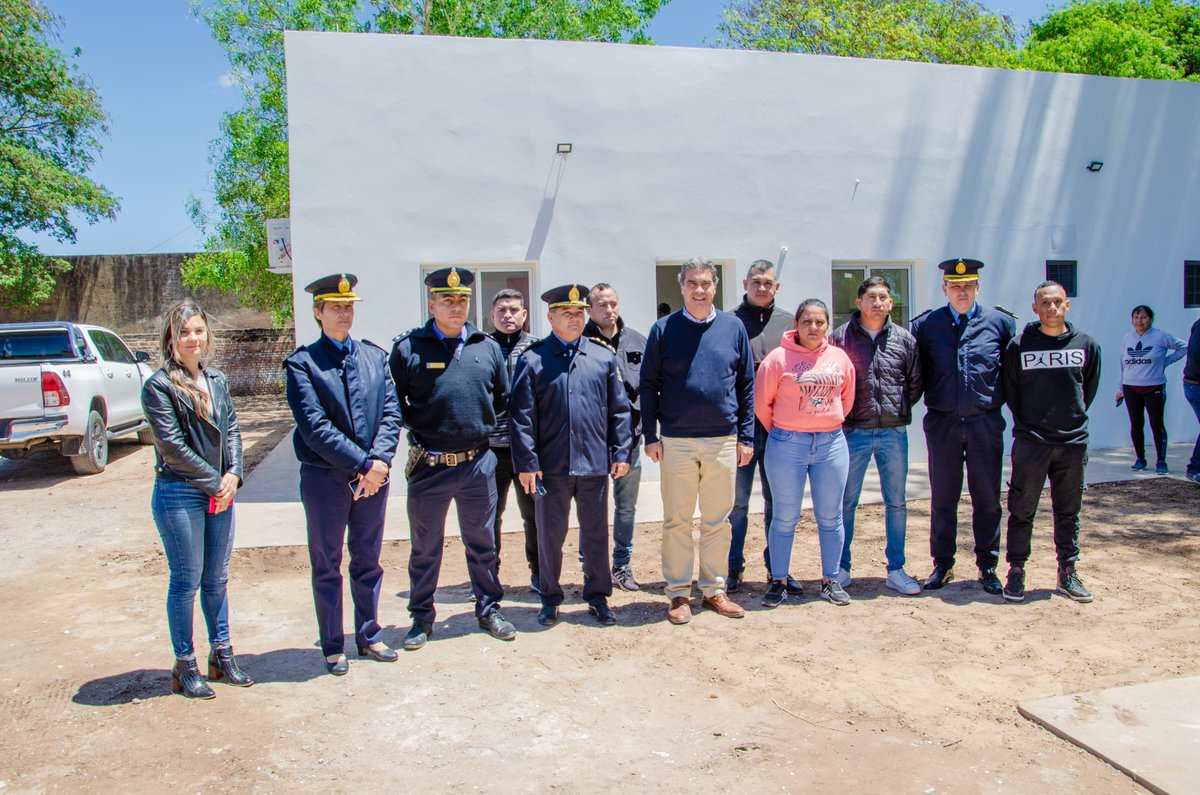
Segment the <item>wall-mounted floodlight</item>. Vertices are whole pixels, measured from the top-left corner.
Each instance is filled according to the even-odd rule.
[[[1104,165],[1103,161],[1097,161],[1093,160],[1085,167],[1089,172],[1096,173],[1100,172]]]
[[[572,143],[557,143],[557,154],[562,155],[566,155],[572,152]]]

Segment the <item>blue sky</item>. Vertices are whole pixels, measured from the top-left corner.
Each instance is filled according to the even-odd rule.
[[[204,25],[193,17],[185,0],[43,0],[44,4],[63,19],[60,46],[67,51],[77,46],[83,50],[77,64],[97,87],[110,121],[108,139],[90,175],[122,199],[117,220],[79,225],[76,244],[70,245],[44,238],[31,238],[48,254],[102,254],[195,251],[202,243],[201,235],[192,225],[185,208],[190,193],[208,204],[208,143],[217,136],[221,114],[238,106],[240,95],[226,80],[228,64]],[[650,32],[657,43],[672,46],[705,46],[715,41],[717,26],[728,0],[671,0],[655,19]],[[1019,26],[1043,14],[1047,4],[1041,0],[1005,0],[987,4],[1011,14]]]

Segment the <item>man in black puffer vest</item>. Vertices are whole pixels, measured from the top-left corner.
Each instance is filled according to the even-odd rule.
[[[838,580],[844,589],[851,584],[851,550],[856,512],[865,475],[872,458],[876,461],[885,509],[887,587],[909,596],[921,593],[920,585],[904,571],[907,512],[905,495],[908,467],[908,446],[907,427],[912,421],[912,407],[922,395],[922,384],[916,341],[907,330],[893,322],[889,315],[894,305],[890,285],[882,276],[871,276],[859,285],[855,311],[848,322],[831,332],[829,341],[846,352],[856,368],[855,400],[842,425],[849,453],[849,472],[843,503],[844,542]]]

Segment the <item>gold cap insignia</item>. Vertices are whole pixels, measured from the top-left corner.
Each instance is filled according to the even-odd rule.
[[[455,268],[451,268],[450,274],[448,275],[446,281],[449,288],[457,288],[462,281]]]
[[[965,273],[967,269],[964,263],[960,260],[957,264],[955,268],[955,272],[960,275]]]
[[[571,302],[579,301],[580,297],[580,292],[576,286],[572,286],[569,292],[568,297]]]
[[[337,288],[339,293],[345,294],[350,292],[350,284],[348,280],[344,274],[339,281]]]

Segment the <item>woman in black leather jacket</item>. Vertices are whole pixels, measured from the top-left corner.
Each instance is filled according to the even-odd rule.
[[[196,591],[201,590],[201,606],[208,630],[211,649],[208,661],[208,679],[245,687],[254,683],[237,665],[230,643],[226,584],[233,537],[233,500],[242,480],[241,438],[226,378],[221,372],[207,364],[213,349],[208,318],[196,303],[187,298],[171,308],[164,317],[161,344],[162,368],[148,379],[142,391],[142,403],[154,437],[156,453],[156,478],[152,499],[152,513],[162,540],[170,571],[167,605],[170,633],[176,659],[171,678],[172,690],[191,698],[211,698],[215,695],[198,670],[193,643],[193,610]]]

